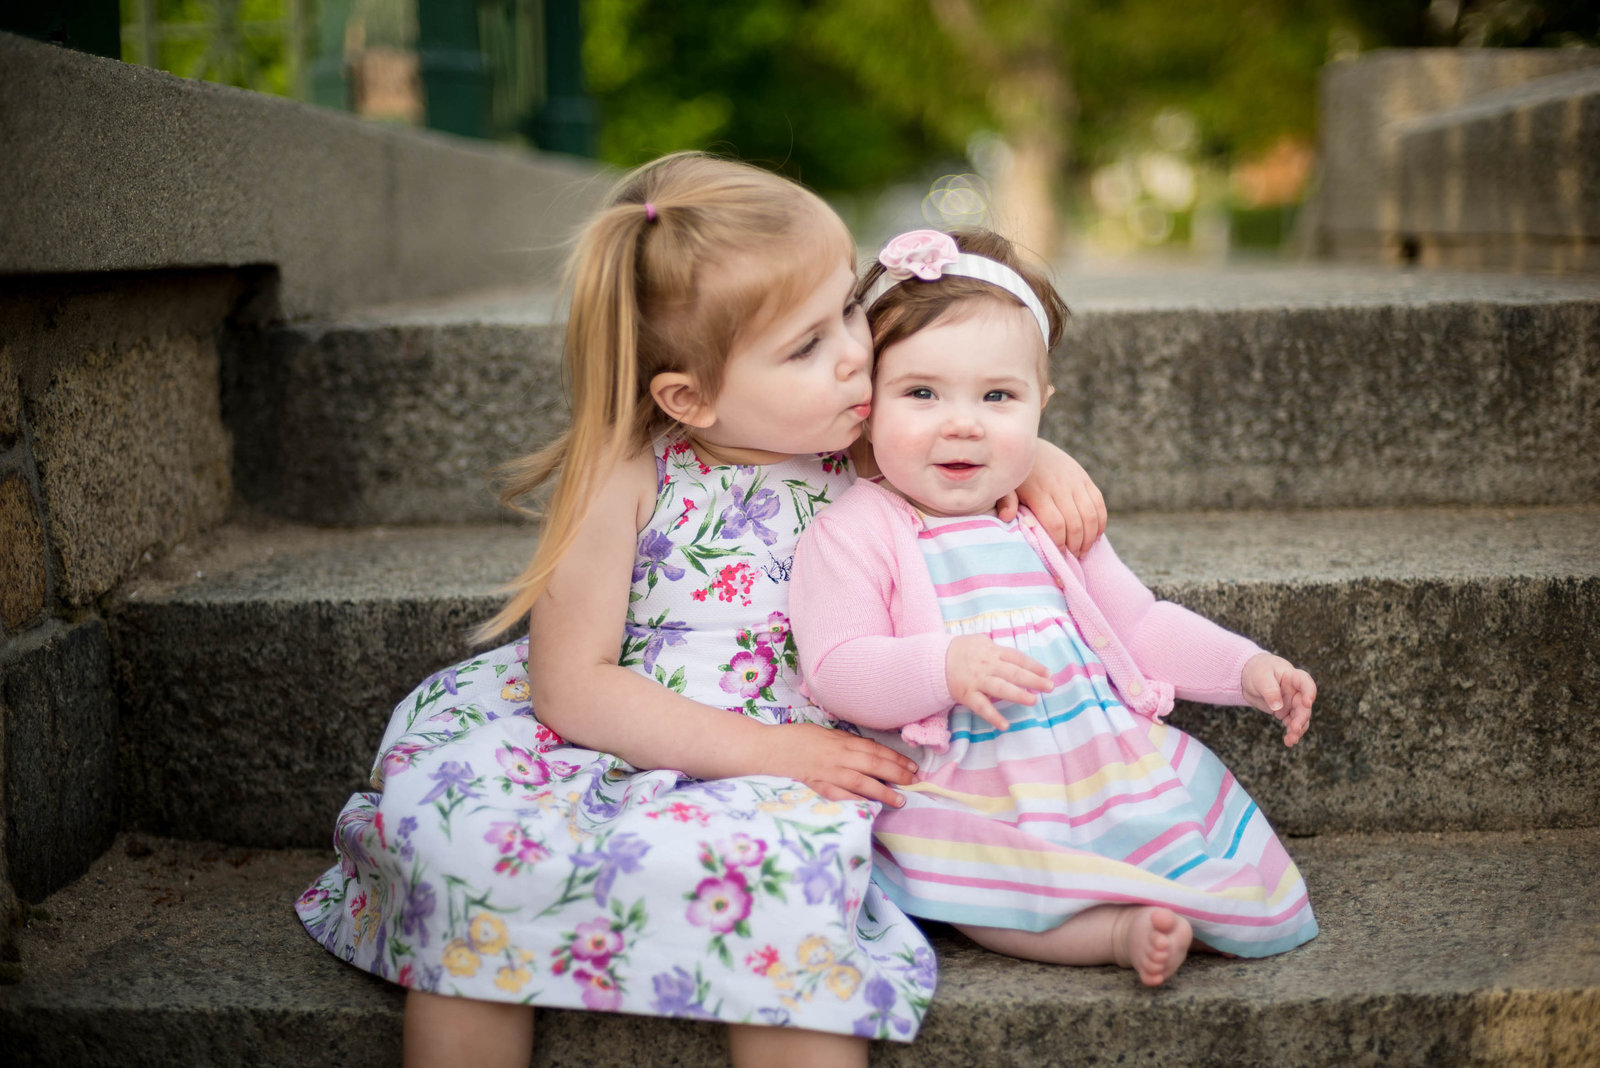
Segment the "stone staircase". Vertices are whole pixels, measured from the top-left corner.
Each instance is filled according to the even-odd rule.
[[[1593,281],[1318,269],[1065,281],[1078,320],[1059,357],[1048,432],[1082,458],[1107,490],[1118,551],[1159,591],[1296,658],[1320,679],[1318,715],[1304,743],[1285,751],[1266,717],[1247,711],[1181,706],[1173,719],[1217,750],[1280,829],[1304,871],[1324,932],[1307,947],[1261,962],[1196,958],[1165,989],[1146,991],[1117,969],[1056,969],[989,955],[940,928],[941,990],[916,1046],[875,1048],[874,1064],[1578,1065],[1600,1063],[1600,404],[1600,288]],[[280,328],[239,347],[224,363],[223,402],[235,440],[235,482],[251,508],[137,573],[106,609],[120,709],[122,836],[85,876],[28,911],[19,984],[0,987],[0,1041],[15,1064],[397,1064],[400,992],[334,960],[303,934],[288,905],[328,859],[333,814],[363,779],[389,708],[425,672],[466,654],[465,635],[532,549],[529,530],[500,520],[478,474],[548,432],[559,404],[557,313],[549,299],[505,292],[469,301],[409,305]],[[535,1064],[704,1064],[723,1059],[718,1028],[651,1019],[549,1011],[541,1017]]]

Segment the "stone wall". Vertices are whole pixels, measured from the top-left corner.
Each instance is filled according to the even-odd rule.
[[[272,285],[270,273],[182,272],[0,279],[0,318],[5,340],[0,353],[0,600],[0,781],[3,785],[5,888],[0,894],[34,902],[77,876],[107,847],[118,826],[118,711],[108,630],[102,611],[104,600],[136,567],[221,520],[231,501],[231,442],[220,413],[218,342],[256,288]]]
[[[82,873],[119,827],[119,752],[126,753],[106,611],[132,572],[220,522],[235,503],[235,437],[224,409],[224,376],[263,347],[251,341],[276,323],[501,284],[525,284],[555,277],[569,231],[605,191],[604,173],[587,161],[504,149],[441,135],[371,124],[340,113],[180,78],[0,33],[0,898],[0,982],[14,953],[12,928],[26,907]]]
[[[1600,271],[1600,237],[1593,206],[1599,194],[1600,141],[1594,134],[1600,94],[1600,49],[1459,49],[1382,50],[1328,65],[1322,72],[1319,94],[1319,186],[1302,224],[1308,252],[1316,257],[1362,262],[1577,273]]]

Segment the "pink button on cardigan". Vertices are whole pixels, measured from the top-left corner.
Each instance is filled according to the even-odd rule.
[[[948,745],[948,711],[955,703],[946,682],[945,659],[951,636],[946,634],[933,585],[917,543],[922,518],[908,502],[872,481],[862,479],[816,517],[798,542],[790,591],[790,610],[805,688],[813,700],[840,719],[879,730],[899,729],[905,742],[942,750]],[[1063,590],[1071,619],[1105,664],[1108,678],[1131,711],[1159,720],[1171,710],[1175,697],[1215,704],[1246,704],[1239,685],[1244,662],[1262,651],[1256,644],[1168,601],[1159,601],[1117,557],[1106,538],[1100,539],[1082,561],[1063,556],[1024,511],[1024,533]]]

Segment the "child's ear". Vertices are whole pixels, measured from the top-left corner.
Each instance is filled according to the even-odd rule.
[[[681,372],[662,372],[653,377],[650,384],[650,392],[655,402],[665,414],[683,425],[704,429],[710,426],[715,420],[714,407],[703,396],[691,377]]]

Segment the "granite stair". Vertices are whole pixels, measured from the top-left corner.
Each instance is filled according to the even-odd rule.
[[[1217,750],[1281,830],[1311,889],[1323,934],[1297,951],[1256,963],[1197,957],[1166,988],[1145,991],[1119,970],[1050,968],[994,956],[937,927],[942,986],[916,1045],[875,1047],[875,1065],[1582,1065],[1600,1061],[1600,525],[1600,285],[1584,280],[1316,269],[1066,280],[1077,321],[1056,358],[1047,433],[1079,456],[1107,489],[1118,553],[1158,591],[1294,657],[1319,677],[1318,716],[1302,744],[1288,751],[1264,715],[1181,705],[1173,720]],[[105,608],[118,681],[123,834],[87,875],[30,908],[18,984],[0,987],[0,1040],[13,1064],[396,1064],[400,992],[334,960],[303,934],[288,904],[328,862],[333,813],[363,782],[388,709],[426,672],[470,653],[468,635],[533,548],[531,529],[502,518],[479,476],[495,463],[547,440],[560,424],[559,309],[547,295],[504,293],[287,326],[235,344],[222,387],[234,434],[238,519],[146,566]],[[535,1064],[708,1064],[723,1060],[721,1032],[695,1023],[553,1011],[542,1015]]]

